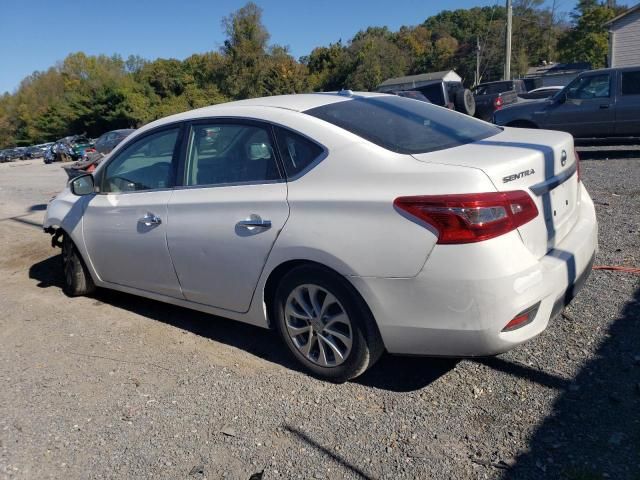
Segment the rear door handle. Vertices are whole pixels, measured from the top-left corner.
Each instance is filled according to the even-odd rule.
[[[599,108],[602,109],[606,109],[610,108],[610,105],[608,104],[600,104]]]
[[[138,220],[139,223],[143,223],[145,226],[149,226],[158,225],[162,223],[161,218],[151,213],[147,213],[146,215]]]
[[[271,220],[264,220],[259,218],[252,218],[244,220],[238,222],[238,226],[246,228],[262,228],[266,229],[271,228],[272,224]]]

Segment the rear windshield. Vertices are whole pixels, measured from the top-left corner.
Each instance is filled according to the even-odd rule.
[[[480,95],[497,94],[512,90],[514,86],[512,82],[498,82],[500,83],[482,84],[476,88],[475,93],[476,95]]]
[[[425,153],[454,147],[481,140],[500,133],[502,129],[486,123],[440,107],[396,96],[379,96],[381,97],[358,98],[317,107],[303,112],[333,124],[391,151],[407,154]]]

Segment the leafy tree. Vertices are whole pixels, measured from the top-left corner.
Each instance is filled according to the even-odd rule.
[[[263,92],[267,95],[272,95],[289,94],[308,91],[308,72],[306,66],[296,61],[289,53],[287,48],[279,46],[275,46],[271,48],[266,61],[266,70],[262,86]]]
[[[227,74],[224,80],[224,90],[233,98],[248,98],[260,96],[262,92],[262,86],[267,67],[267,44],[270,36],[262,23],[262,9],[252,2],[249,3],[224,19],[222,23],[228,38],[224,43],[221,51],[225,57]]]
[[[594,0],[580,0],[572,15],[573,27],[558,39],[558,47],[561,60],[567,62],[587,61],[591,63],[594,68],[599,68],[605,66],[605,60],[608,53],[608,32],[604,24],[626,7],[609,8],[606,4],[601,4]]]
[[[385,27],[384,29],[369,29],[364,32],[359,32],[347,49],[349,73],[346,77],[345,85],[351,90],[373,90],[386,79],[405,74],[408,68],[408,61],[400,48],[394,43],[393,38]]]
[[[162,116],[235,99],[318,90],[338,90],[343,88],[373,91],[385,78],[454,68],[469,86],[475,76],[477,47],[479,41],[482,81],[502,78],[504,59],[505,8],[498,6],[443,11],[414,26],[404,26],[395,32],[384,26],[369,27],[356,33],[352,39],[314,48],[309,55],[296,60],[291,55],[287,47],[269,44],[269,34],[262,22],[262,10],[252,1],[222,20],[227,39],[219,50],[192,55],[184,60],[166,59],[146,60],[139,56],[91,56],[77,51],[44,72],[35,72],[23,80],[15,92],[0,95],[0,148],[53,140],[71,134],[85,132],[93,137],[113,128],[137,127]],[[558,21],[553,7],[548,9],[542,0],[514,0],[513,75],[522,75],[529,65],[557,59],[590,61],[596,66],[602,65],[607,51],[607,35],[603,24],[622,9],[616,7],[608,8],[595,0],[581,0],[573,13],[571,28]]]
[[[307,66],[309,74],[309,83],[313,90],[328,91],[334,91],[339,90],[345,86],[349,60],[346,47],[339,40],[337,43],[331,44],[327,47],[317,47],[313,49],[310,55],[301,59],[301,62]]]

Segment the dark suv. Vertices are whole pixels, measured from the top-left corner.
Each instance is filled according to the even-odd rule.
[[[583,72],[563,89],[549,99],[519,103],[495,112],[493,122],[499,125],[529,128],[540,128],[565,131],[579,138],[640,137],[640,66],[594,70]]]

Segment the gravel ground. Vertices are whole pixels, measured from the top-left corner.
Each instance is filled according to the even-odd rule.
[[[583,291],[560,319],[535,340],[507,354],[488,359],[468,360],[384,357],[376,367],[354,382],[338,385],[317,381],[297,369],[272,332],[116,292],[99,291],[93,298],[66,298],[61,290],[60,259],[39,227],[47,200],[64,185],[65,175],[57,164],[45,166],[40,160],[0,165],[0,358],[0,478],[40,479],[143,478],[190,479],[356,478],[513,479],[640,479],[640,276],[595,270]],[[596,203],[600,225],[600,250],[595,264],[640,266],[640,154],[584,149],[582,166],[583,178]]]

